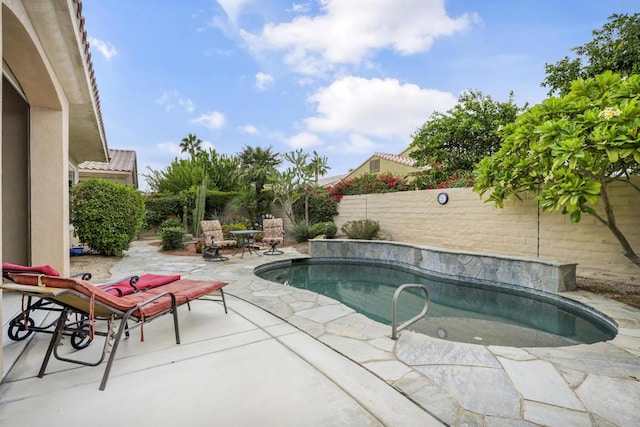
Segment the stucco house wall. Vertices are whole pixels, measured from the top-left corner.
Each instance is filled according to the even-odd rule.
[[[72,172],[81,161],[107,161],[107,150],[96,83],[93,71],[80,0],[0,0],[0,22],[2,65],[2,92],[0,131],[0,149],[2,160],[2,185],[0,218],[2,222],[0,257],[5,261],[30,265],[50,264],[64,275],[69,275],[69,179]],[[0,353],[0,372],[3,361]]]

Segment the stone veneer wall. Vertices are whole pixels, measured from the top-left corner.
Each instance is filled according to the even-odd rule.
[[[438,249],[395,242],[373,241],[341,239],[318,239],[309,241],[310,256],[315,258],[330,257],[377,260],[387,263],[398,264],[431,272],[437,275],[451,278],[495,282],[508,285],[520,286],[553,293],[576,290],[576,264],[561,264],[521,258],[488,255]]]
[[[581,222],[576,224],[570,223],[569,216],[556,212],[539,212],[533,195],[524,194],[521,201],[507,201],[503,209],[495,208],[492,203],[485,203],[469,188],[454,188],[449,189],[346,196],[339,203],[339,214],[333,218],[339,229],[347,221],[368,218],[380,222],[382,237],[390,240],[459,251],[530,258],[567,264],[578,263],[577,274],[592,273],[596,275],[619,274],[640,277],[640,269],[623,256],[621,247],[611,232],[591,215],[583,215]],[[617,223],[635,250],[640,252],[640,196],[629,185],[617,184],[612,188],[610,197],[615,210]],[[448,192],[449,202],[444,205],[439,205],[436,199],[439,192]],[[636,185],[640,185],[640,179],[635,178]]]

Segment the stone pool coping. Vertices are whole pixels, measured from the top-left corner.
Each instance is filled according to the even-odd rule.
[[[640,393],[640,310],[581,290],[562,294],[598,310],[617,321],[619,333],[612,341],[563,347],[519,348],[450,342],[404,330],[397,341],[390,340],[391,328],[363,316],[335,300],[307,291],[253,277],[230,283],[229,292],[256,305],[285,320],[347,357],[357,362],[386,381],[426,410],[450,425],[638,425],[640,416],[635,409]]]
[[[195,257],[181,257],[158,255],[157,248],[153,249],[141,245],[134,248],[111,272],[115,277],[142,268],[138,250],[145,250],[144,271],[153,271],[159,274],[178,273],[193,279],[216,279],[228,282],[226,292],[251,303],[279,317],[348,358],[360,364],[449,425],[521,426],[542,425],[640,425],[640,414],[636,409],[640,394],[640,310],[594,294],[582,291],[565,292],[561,295],[593,307],[614,319],[619,327],[618,335],[611,341],[565,347],[519,348],[457,343],[403,331],[397,341],[390,340],[391,328],[367,318],[335,300],[304,290],[264,280],[253,274],[255,267],[271,262],[307,256],[285,247],[285,254],[271,257],[259,256],[232,257],[225,263],[207,263]]]
[[[546,260],[504,256],[443,249],[398,242],[343,239],[315,239],[309,241],[310,257],[333,257],[363,259],[373,259],[398,264],[456,279],[494,282],[509,285],[520,286],[552,293],[576,290],[576,263],[562,263]]]

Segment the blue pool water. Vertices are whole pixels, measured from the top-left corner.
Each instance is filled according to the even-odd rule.
[[[560,346],[609,340],[616,336],[617,330],[615,323],[591,308],[565,298],[538,291],[495,284],[456,281],[436,277],[428,273],[395,265],[384,265],[366,260],[317,259],[309,258],[274,262],[256,268],[255,274],[264,279],[307,290],[333,298],[374,320],[387,325],[391,324],[393,294],[400,285],[407,283],[417,283],[427,285],[432,303],[426,316],[408,329],[443,339],[489,345],[501,345],[521,347],[542,346]],[[424,294],[419,291],[404,291],[398,301],[398,322],[401,323],[419,313],[424,303]]]

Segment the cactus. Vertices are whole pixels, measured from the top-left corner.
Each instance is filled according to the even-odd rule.
[[[204,218],[205,207],[206,203],[207,183],[207,177],[205,176],[202,181],[202,185],[198,187],[198,190],[196,200],[196,204],[195,208],[193,212],[193,223],[194,237],[199,237],[201,232],[200,227],[200,223]]]

